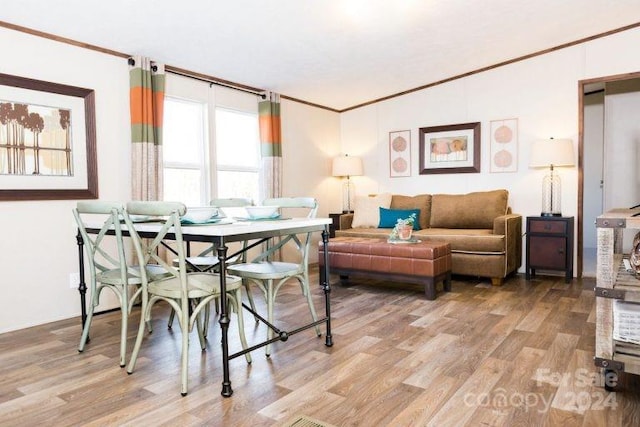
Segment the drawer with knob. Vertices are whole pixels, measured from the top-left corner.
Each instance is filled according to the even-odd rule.
[[[563,271],[565,275],[565,281],[569,283],[573,276],[573,234],[574,224],[573,217],[527,217],[526,232],[526,279],[528,280],[535,276],[537,270]]]

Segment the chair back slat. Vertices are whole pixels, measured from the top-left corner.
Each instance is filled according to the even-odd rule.
[[[316,199],[311,197],[284,197],[280,198],[268,198],[264,200],[262,204],[265,206],[278,206],[282,208],[293,208],[308,209],[307,218],[315,218],[317,214],[318,207],[318,203]]]
[[[300,239],[297,235],[293,234],[283,237],[276,244],[269,244],[266,250],[252,261],[257,262],[270,259],[275,253],[279,251],[290,242],[293,242],[299,256],[301,265],[306,269],[308,264],[308,254],[313,232],[303,233],[304,238]],[[315,198],[311,197],[283,197],[281,198],[269,198],[264,200],[262,204],[265,206],[279,206],[280,208],[296,210],[306,210],[306,218],[315,218],[317,214],[319,204]]]
[[[186,299],[186,258],[181,226],[180,217],[186,213],[186,207],[183,203],[177,202],[145,201],[135,201],[127,203],[126,209],[123,214],[129,233],[132,238],[135,250],[138,255],[139,262],[141,267],[149,265],[159,265],[169,274],[181,280],[184,295]],[[142,238],[140,234],[136,229],[130,215],[137,215],[157,217],[161,228],[150,237]],[[175,244],[175,251],[178,255],[179,265],[175,267],[164,259],[161,248],[164,240],[173,240]],[[145,268],[139,268],[144,276],[143,287],[149,281]],[[173,235],[171,239],[167,238],[169,234]]]
[[[244,198],[215,198],[210,201],[210,206],[218,207],[222,208],[227,207],[243,207],[253,205],[252,200]]]
[[[118,202],[92,201],[80,201],[72,211],[80,234],[82,238],[86,254],[88,258],[88,265],[91,276],[95,278],[98,273],[110,270],[120,269],[123,281],[125,281],[127,270],[127,264],[120,221],[124,207],[122,203]],[[89,217],[95,220],[99,217],[103,222],[98,233],[89,234],[87,230],[87,221]],[[116,247],[114,251],[112,242],[105,238],[109,232],[114,232]]]

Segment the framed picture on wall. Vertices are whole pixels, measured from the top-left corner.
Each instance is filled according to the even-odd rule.
[[[494,120],[490,122],[490,173],[517,172],[518,164],[518,120],[514,118],[512,119]]]
[[[41,200],[94,199],[98,197],[94,90],[4,74],[0,74],[0,200]]]
[[[481,126],[480,122],[419,128],[420,146],[420,154],[419,174],[470,173],[480,172],[481,152]]]
[[[390,177],[407,177],[411,176],[411,134],[410,130],[404,130],[402,131],[395,131],[389,132],[389,157]]]

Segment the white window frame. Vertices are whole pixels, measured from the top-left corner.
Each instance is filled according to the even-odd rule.
[[[172,95],[165,94],[165,103],[168,98],[174,102],[178,102],[199,104],[203,106],[202,124],[203,128],[202,130],[203,134],[202,144],[200,147],[200,154],[198,163],[175,162],[170,160],[163,156],[163,169],[175,169],[200,170],[200,202],[203,206],[208,205],[211,191],[211,178],[209,162],[206,161],[209,157],[209,151],[212,141],[209,123],[210,119],[209,107],[208,103],[200,99],[193,99]]]
[[[218,197],[218,171],[245,172],[254,172],[260,179],[261,158],[259,134],[256,147],[258,163],[255,167],[249,167],[233,165],[218,165],[216,153],[217,144],[216,137],[216,110],[220,109],[255,117],[259,124],[258,100],[254,96],[231,89],[214,85],[191,78],[171,74],[167,74],[166,99],[188,102],[200,103],[204,105],[203,129],[204,139],[200,165],[180,162],[173,162],[165,157],[163,161],[163,168],[174,168],[200,170],[201,182],[201,203],[206,206],[212,198]]]
[[[219,171],[234,172],[253,172],[257,174],[259,179],[260,167],[260,159],[255,167],[242,166],[240,165],[234,165],[218,164],[217,160],[213,165],[215,165],[216,183],[218,182],[217,178],[217,174]],[[212,119],[215,121],[215,114],[217,110],[222,110],[247,116],[251,116],[255,118],[259,125],[259,114],[256,112],[252,112],[230,107],[216,105],[214,111]],[[261,155],[260,150],[259,134],[257,143],[258,142],[255,148],[257,157],[259,159]],[[217,138],[215,132],[213,132],[213,139]],[[218,190],[218,189],[216,184],[215,189],[216,195]],[[217,148],[217,143],[213,146]],[[259,182],[258,187],[259,189]]]

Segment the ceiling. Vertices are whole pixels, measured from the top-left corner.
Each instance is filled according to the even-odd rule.
[[[236,0],[57,0],[4,1],[0,11],[1,21],[127,54],[147,56],[171,66],[258,88],[275,91],[287,96],[339,110],[348,108],[489,66],[640,22],[640,0]]]

